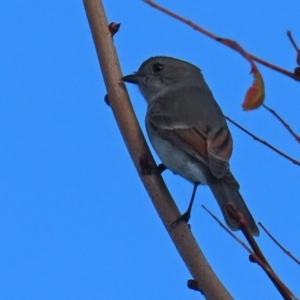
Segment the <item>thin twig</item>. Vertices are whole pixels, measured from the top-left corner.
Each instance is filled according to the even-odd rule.
[[[291,42],[297,53],[297,56],[296,61],[299,66],[300,64],[300,49],[297,45],[292,36],[291,31],[288,31],[287,34],[289,38],[289,39]],[[294,71],[294,72],[296,76],[300,76],[300,68],[298,67],[296,67]]]
[[[222,43],[222,38],[219,37],[210,32],[191,21],[186,19],[171,11],[157,4],[150,0],[143,0],[144,2],[162,12],[186,24],[190,26],[194,29],[213,39],[218,41]],[[300,76],[297,75],[291,72],[272,64],[266,61],[247,52],[247,55],[252,59],[265,66],[283,74],[294,79],[298,81],[300,81]],[[225,43],[222,44],[226,45]]]
[[[296,141],[300,143],[300,136],[296,134],[282,117],[280,117],[278,113],[274,110],[270,108],[264,104],[261,105],[277,118],[288,131],[296,140]]]
[[[273,236],[266,228],[261,222],[258,222],[258,223],[260,226],[265,232],[273,241],[282,251],[292,259],[299,265],[300,265],[300,260],[299,260],[289,251],[282,246]]]
[[[217,223],[243,247],[247,250],[250,255],[250,260],[259,264],[269,277],[272,281],[284,299],[288,299],[292,300],[297,298],[280,279],[273,270],[265,258],[260,249],[254,238],[247,229],[243,226],[240,228],[245,237],[253,250],[252,250],[242,241],[231,231],[211,212],[203,205],[202,206],[217,222]]]
[[[236,207],[232,204],[227,204],[226,209],[232,219],[233,218],[238,223],[241,230],[245,238],[246,238],[254,253],[251,254],[250,258],[254,260],[255,262],[259,263],[275,286],[282,296],[287,296],[287,299],[290,299],[289,296],[291,292],[288,289],[278,277],[275,273],[262,252],[255,239],[249,230],[249,226],[242,213],[240,213]],[[258,259],[256,259],[259,258],[259,262]]]
[[[271,149],[278,154],[282,156],[290,161],[295,164],[299,166],[300,166],[300,162],[289,156],[284,153],[273,146],[272,145],[256,136],[246,129],[234,121],[230,118],[226,116],[224,116],[226,119],[237,127],[250,136],[255,140],[261,143]]]
[[[218,219],[219,218],[215,215],[208,209],[203,205],[201,205],[210,215],[223,229],[243,247],[250,253],[248,254],[252,254],[253,252],[248,245],[247,245],[235,235],[232,231],[228,229],[226,225],[224,225],[222,221]]]
[[[299,49],[291,34],[291,31],[287,31],[287,35],[290,41],[297,52],[298,54]]]

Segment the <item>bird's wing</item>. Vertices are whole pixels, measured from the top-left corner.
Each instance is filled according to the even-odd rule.
[[[183,101],[177,101],[175,106],[171,106],[166,107],[166,103],[161,99],[157,99],[150,104],[148,110],[148,120],[150,124],[157,132],[161,137],[168,140],[181,149],[195,158],[208,167],[213,175],[218,178],[223,178],[228,171],[228,161],[232,152],[232,141],[231,136],[225,121],[217,122],[221,126],[213,126],[215,122],[206,121],[211,117],[224,118],[221,113],[216,114],[211,116],[207,116],[201,120],[201,116],[203,116],[203,112],[198,111],[197,104],[194,111],[186,112],[186,106]]]

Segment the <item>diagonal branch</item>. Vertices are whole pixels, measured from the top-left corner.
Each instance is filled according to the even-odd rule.
[[[241,217],[239,213],[235,213],[232,211],[236,216],[232,215],[236,220],[240,222],[242,232],[252,249],[242,241],[231,231],[211,212],[203,205],[202,206],[219,225],[245,249],[249,252],[249,258],[251,262],[256,262],[263,269],[275,286],[284,299],[291,300],[296,300],[297,298],[281,280],[273,270],[266,259],[253,236],[250,233],[247,225]]]
[[[221,38],[212,33],[196,24],[193,22],[184,18],[177,14],[155,3],[151,0],[143,0],[144,2],[158,10],[190,26],[194,29],[211,38],[222,43],[223,44],[227,46],[223,41],[224,39]],[[299,75],[286,70],[270,63],[266,61],[247,52],[246,52],[248,56],[249,57],[253,60],[265,66],[283,74],[294,79],[298,81],[300,81],[300,77]]]
[[[299,144],[300,142],[300,136],[298,135],[293,131],[288,123],[274,110],[270,108],[264,104],[262,104],[262,106],[277,118],[288,131],[296,140]]]
[[[230,118],[226,116],[224,116],[226,119],[237,127],[250,136],[255,140],[261,143],[266,146],[272,150],[290,161],[295,164],[299,166],[300,166],[300,162],[289,156],[284,153],[267,142],[256,136],[246,129],[234,121]]]
[[[206,299],[233,299],[214,273],[196,242],[188,226],[183,223],[179,224],[175,229],[170,228],[170,223],[176,219],[180,214],[160,174],[153,174],[150,176],[143,176],[140,169],[140,157],[144,154],[146,154],[151,165],[156,165],[147,145],[132,108],[125,86],[120,80],[122,76],[115,48],[113,44],[102,2],[99,0],[83,0],[84,5],[94,41],[101,69],[107,90],[109,102],[124,140],[141,180],[145,187],[162,221],[186,265]]]
[[[299,265],[300,265],[300,260],[296,258],[293,254],[282,246],[274,237],[266,228],[261,222],[258,222],[258,223],[265,232],[279,248],[287,255]]]

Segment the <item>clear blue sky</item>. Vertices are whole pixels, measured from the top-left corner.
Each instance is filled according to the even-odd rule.
[[[0,300],[27,299],[53,299],[57,300],[98,299],[108,300],[131,299],[200,299],[199,294],[186,288],[186,281],[191,277],[159,219],[136,173],[110,110],[103,101],[106,92],[82,2],[78,1],[16,1],[3,1],[0,5],[1,64],[0,151]],[[114,38],[124,75],[136,71],[142,61],[154,55],[167,55],[190,61],[200,67],[224,113],[287,153],[300,159],[299,146],[278,122],[263,109],[251,112],[242,112],[241,104],[247,88],[251,85],[250,66],[240,55],[153,9],[140,1],[123,1],[112,0],[104,2],[109,20],[122,23],[120,31]],[[165,1],[159,2],[219,35],[236,40],[250,52],[293,71],[295,64],[295,52],[285,35],[286,30],[291,30],[300,46],[299,12],[300,1],[201,1]],[[234,152],[230,166],[241,186],[241,192],[255,218],[265,224],[289,250],[300,257],[299,231],[300,225],[299,176],[300,168],[279,156],[230,125],[234,140]],[[248,254],[213,221],[201,207],[203,203],[221,218],[221,213],[208,188],[199,188],[191,221],[193,232],[211,264],[235,299],[282,299],[262,270],[256,265],[248,262]],[[299,117],[299,83],[259,65],[266,84],[266,104],[277,110],[300,134]],[[299,267],[287,257],[262,233],[258,240],[263,250],[278,274],[296,294],[300,295]],[[168,171],[162,175],[182,212],[186,209],[192,188],[189,183]],[[134,107],[143,129],[146,104],[134,86],[128,86]]]

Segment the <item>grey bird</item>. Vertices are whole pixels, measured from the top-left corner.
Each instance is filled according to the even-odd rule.
[[[233,205],[246,221],[252,235],[259,236],[259,230],[239,191],[239,185],[229,169],[229,162],[232,152],[233,142],[223,114],[212,93],[207,85],[199,68],[185,61],[169,57],[157,56],[144,61],[138,71],[131,75],[125,76],[121,79],[126,82],[137,84],[148,105],[146,117],[146,129],[153,147],[164,165],[173,172],[181,176],[194,184],[193,194],[187,212],[174,222],[173,225],[182,220],[188,221],[198,184],[203,184],[209,186],[220,207],[228,226],[233,230],[240,230],[240,223],[228,213],[229,204]]]

